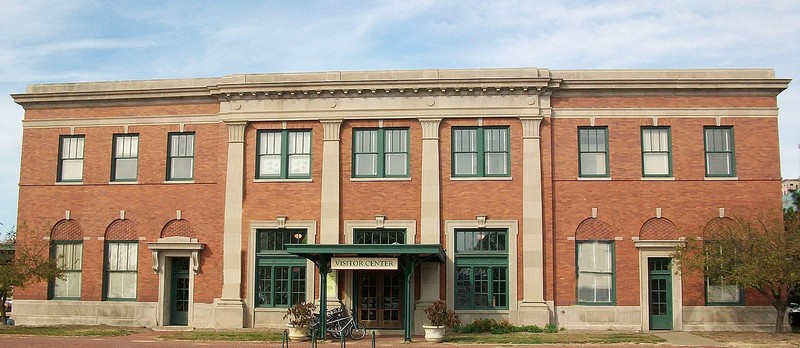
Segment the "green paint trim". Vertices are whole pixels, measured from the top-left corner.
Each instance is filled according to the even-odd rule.
[[[511,155],[510,130],[510,126],[485,126],[476,127],[451,127],[451,177],[511,177]],[[475,151],[467,151],[456,152],[453,140],[457,131],[463,131],[465,130],[475,130]],[[504,130],[505,136],[506,151],[490,151],[486,150],[485,137],[485,131],[494,129]],[[469,153],[475,154],[476,158],[476,167],[475,174],[456,174],[456,162],[455,160],[456,154]],[[486,173],[486,155],[490,153],[504,153],[506,158],[506,164],[505,173],[501,174],[490,174]]]
[[[84,139],[84,147],[83,152],[80,159],[84,162],[85,158],[85,147],[86,143],[85,139],[85,135],[60,135],[58,141],[58,157],[56,182],[66,182],[68,183],[83,182],[83,172],[80,179],[72,180],[65,180],[61,179],[62,175],[64,158],[62,158],[64,149],[63,146],[63,139],[73,138],[77,139],[80,138]],[[83,168],[83,162],[82,163]]]
[[[261,129],[256,132],[256,153],[255,164],[256,168],[255,179],[306,179],[311,178],[311,173],[313,169],[313,132],[309,129],[285,129],[281,130],[265,129]],[[290,154],[288,153],[289,141],[289,133],[308,133],[309,135],[309,165],[309,170],[308,174],[298,175],[291,175],[288,173]],[[271,133],[281,134],[280,163],[280,173],[277,175],[265,175],[261,173],[261,164],[260,157],[265,155],[261,154],[261,140],[262,135]]]
[[[104,244],[103,276],[102,293],[102,301],[136,301],[138,297],[138,280],[139,282],[138,271],[139,264],[138,260],[139,244],[137,240],[106,240]],[[109,284],[110,280],[109,279],[110,274],[115,272],[109,271],[108,263],[109,259],[109,246],[111,243],[128,244],[137,244],[137,265],[136,263],[137,283],[133,286],[137,286],[136,297],[130,298],[112,298],[108,296]],[[116,271],[120,273],[130,273],[135,271]]]
[[[127,133],[125,134],[114,134],[112,137],[112,145],[111,164],[110,181],[115,182],[136,182],[138,179],[138,143],[139,133]],[[137,163],[137,170],[136,177],[132,179],[118,179],[115,177],[116,173],[117,161],[121,159],[136,159]],[[137,137],[137,156],[133,157],[116,157],[117,143],[117,138],[132,138]]]
[[[610,158],[609,143],[609,131],[607,126],[601,126],[597,127],[578,127],[578,145],[577,149],[578,155],[578,173],[579,177],[584,178],[605,178],[610,177],[610,163],[609,156]],[[583,166],[581,159],[581,154],[585,152],[581,152],[581,137],[580,135],[581,131],[587,131],[591,130],[604,130],[605,151],[588,151],[584,153],[605,153],[605,174],[583,174],[582,168]]]
[[[167,139],[167,154],[166,173],[165,177],[167,181],[180,181],[193,180],[195,171],[194,169],[196,148],[196,136],[195,132],[169,132]],[[171,142],[173,136],[179,136],[182,135],[192,135],[192,156],[177,156],[173,157],[171,154],[172,144],[172,140]],[[171,177],[171,163],[173,158],[192,158],[192,175],[188,177]]]
[[[351,178],[405,178],[410,177],[410,133],[409,128],[399,127],[393,127],[389,128],[354,128],[352,132],[351,173]],[[386,131],[402,131],[405,133],[406,147],[406,152],[387,152],[385,144],[385,135]],[[376,156],[376,174],[372,175],[357,174],[356,163],[356,156],[359,154],[372,154]],[[386,157],[391,154],[406,154],[405,169],[406,174],[400,175],[396,175],[386,174]],[[376,136],[376,152],[357,152],[356,147],[356,138],[360,132],[375,132]]]
[[[311,259],[324,256],[329,257],[335,255],[376,256],[407,255],[412,256],[425,257],[430,256],[431,260],[425,260],[430,261],[444,263],[446,258],[444,251],[440,244],[389,244],[391,245],[373,244],[293,244],[287,246],[286,252],[292,254]]]
[[[642,175],[644,177],[673,177],[673,162],[671,130],[671,126],[643,126],[640,130],[641,153]],[[666,130],[667,134],[667,151],[650,151],[646,152],[644,148],[644,134],[645,130]],[[666,152],[668,157],[668,174],[647,174],[645,170],[645,153],[663,153]]]
[[[595,306],[616,306],[616,257],[615,252],[616,248],[615,241],[607,240],[581,240],[575,242],[575,277],[576,281],[575,286],[576,304],[580,305]],[[580,301],[578,291],[578,277],[580,272],[579,267],[579,245],[582,243],[601,243],[610,245],[611,277],[610,301],[596,301],[594,302]],[[599,273],[602,274],[609,274],[607,273]]]
[[[83,253],[83,240],[51,240],[50,247],[50,257],[53,258],[57,257],[56,253],[57,245],[76,244],[81,244],[81,271],[68,271],[68,273],[75,272],[80,272],[82,277]],[[48,300],[81,300],[80,296],[76,297],[55,297],[55,280],[49,280],[48,283]],[[81,293],[83,290],[83,283],[81,280]]]
[[[704,144],[704,167],[706,177],[736,177],[736,172],[735,148],[734,131],[733,126],[703,126]],[[727,130],[730,142],[729,147],[731,151],[723,152],[717,151],[711,152],[708,148],[708,130]],[[708,153],[727,153],[730,157],[730,174],[710,174],[708,171],[709,167],[708,158]]]

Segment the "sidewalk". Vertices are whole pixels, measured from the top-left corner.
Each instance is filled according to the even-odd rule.
[[[163,340],[158,338],[163,332],[150,331],[127,336],[95,338],[91,337],[66,337],[7,335],[2,336],[2,347],[50,348],[54,347],[104,348],[108,347],[121,348],[153,348],[157,347],[188,348],[206,347],[211,348],[225,348],[242,347],[246,348],[263,347],[276,348],[281,347],[281,342],[207,342]],[[401,336],[380,336],[376,338],[375,346],[382,348],[404,348],[420,346],[470,348],[522,347],[525,345],[472,344],[426,343],[423,336],[414,336],[412,343],[405,343]],[[680,347],[724,347],[733,345],[727,345],[689,333],[681,332],[666,332],[655,334],[663,338],[668,342],[657,344],[635,344],[639,347],[675,348]],[[371,338],[368,336],[359,341],[350,340],[346,342],[346,347],[360,348],[371,347]],[[626,348],[630,348],[632,344],[587,344],[580,347]],[[319,342],[317,347],[328,348],[341,347],[340,341]],[[304,342],[300,343],[290,342],[289,347],[296,348],[311,348],[310,342]],[[560,348],[569,347],[575,345],[530,345],[536,348]]]

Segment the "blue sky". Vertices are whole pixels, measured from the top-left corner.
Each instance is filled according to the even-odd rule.
[[[0,222],[7,226],[15,225],[23,111],[8,94],[24,92],[27,85],[37,83],[223,76],[228,74],[309,71],[493,67],[538,67],[554,69],[600,68],[720,68],[763,67],[774,68],[778,77],[796,80],[779,97],[782,176],[789,179],[800,176],[800,1],[477,1],[428,1],[424,0],[364,1],[27,1],[0,0],[0,117],[0,172]]]

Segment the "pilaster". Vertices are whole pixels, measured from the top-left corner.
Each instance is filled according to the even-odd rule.
[[[240,328],[244,326],[244,306],[240,296],[242,267],[241,259],[242,247],[242,213],[244,169],[244,131],[248,122],[230,122],[226,124],[229,133],[227,164],[223,241],[223,285],[221,298],[215,299],[214,317],[215,327],[224,328]]]
[[[522,204],[523,210],[522,234],[523,244],[523,277],[524,281],[523,300],[519,307],[520,312],[519,319],[521,325],[543,325],[549,323],[550,316],[548,307],[544,300],[543,217],[540,128],[543,117],[521,117],[523,132],[523,200]]]
[[[421,117],[420,121],[422,128],[422,163],[421,186],[421,217],[420,221],[421,231],[421,244],[441,244],[440,207],[440,181],[439,134],[440,118],[430,119]],[[439,299],[440,287],[440,264],[430,263],[423,263],[418,267],[421,273],[420,294],[420,299],[416,306],[414,314],[415,323],[422,323],[426,322],[424,310]],[[421,326],[415,324],[415,328]]]
[[[339,218],[340,196],[340,131],[342,120],[325,120],[320,121],[323,127],[323,148],[321,190],[320,244],[338,244],[340,223]],[[332,271],[328,274],[327,291],[327,299],[329,303],[341,302],[338,298],[338,271]]]

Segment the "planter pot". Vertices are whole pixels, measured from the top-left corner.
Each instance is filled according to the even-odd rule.
[[[291,341],[296,342],[300,342],[308,340],[307,333],[307,326],[293,326],[289,325],[289,332],[288,337]]]
[[[446,326],[430,326],[424,325],[422,326],[425,331],[425,337],[426,341],[430,342],[434,342],[438,343],[443,342],[445,334]]]

